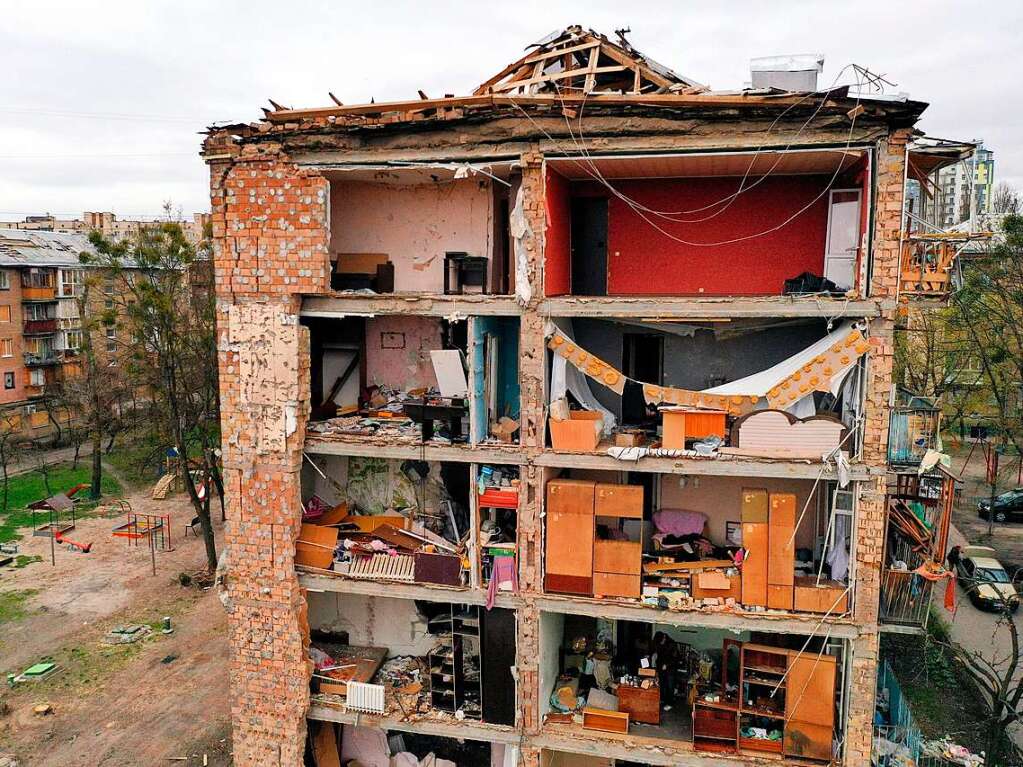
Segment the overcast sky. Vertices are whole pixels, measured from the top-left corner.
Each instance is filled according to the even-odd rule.
[[[521,54],[525,45],[573,22],[611,35],[615,28],[630,27],[634,46],[680,73],[719,89],[742,87],[751,57],[817,51],[827,56],[822,86],[851,61],[886,75],[913,98],[930,102],[920,127],[932,136],[961,139],[983,138],[996,155],[995,178],[1023,188],[1023,158],[1020,38],[1023,4],[1020,0],[963,1],[749,2],[616,1],[487,3],[426,0],[395,2],[326,2],[247,0],[192,2],[3,0],[0,13],[0,219],[45,212],[77,215],[86,210],[112,210],[123,216],[159,214],[166,199],[188,212],[209,210],[206,169],[197,155],[203,127],[214,121],[257,119],[268,97],[293,107],[328,105],[328,89],[346,103],[414,98],[419,88],[431,96],[466,93]]]

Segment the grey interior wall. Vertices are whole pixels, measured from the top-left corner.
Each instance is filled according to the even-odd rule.
[[[821,339],[827,332],[826,321],[816,321],[802,325],[793,325],[747,333],[739,336],[717,341],[713,330],[700,329],[691,337],[683,337],[637,326],[589,318],[574,318],[573,325],[575,340],[579,346],[620,370],[623,366],[623,336],[627,333],[658,333],[664,337],[664,379],[660,385],[696,390],[708,388],[718,378],[731,381],[765,370]],[[590,387],[600,402],[617,415],[621,416],[621,398],[605,387],[593,382]]]

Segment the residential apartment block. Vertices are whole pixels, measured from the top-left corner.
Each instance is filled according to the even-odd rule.
[[[885,619],[913,631],[923,597],[905,594],[913,556],[886,548],[890,483],[906,497],[925,497],[926,480],[899,480],[888,464],[894,325],[901,297],[918,290],[903,280],[903,196],[922,102],[816,88],[817,59],[759,62],[752,89],[715,92],[647,58],[628,43],[575,27],[551,35],[467,96],[270,111],[253,123],[211,128],[202,151],[210,170],[228,520],[224,601],[229,614],[235,763],[300,765],[308,748],[318,764],[414,764],[431,752],[445,764],[606,765],[869,764],[879,637]]]
[[[35,230],[0,230],[0,373],[3,382],[0,391],[0,429],[11,429],[27,440],[48,439],[56,435],[55,418],[62,426],[75,416],[49,405],[59,382],[82,373],[80,353],[87,324],[83,322],[82,311],[93,318],[109,313],[113,320],[93,328],[93,348],[101,365],[117,365],[125,339],[122,318],[128,271],[117,275],[99,267],[82,265],[79,255],[93,249],[85,235]],[[83,291],[87,278],[96,281],[83,308]]]
[[[80,218],[62,218],[48,214],[27,216],[22,221],[0,221],[0,229],[17,229],[29,231],[44,231],[87,235],[92,230],[98,231],[106,237],[115,240],[136,234],[142,227],[163,221],[168,219],[123,219],[110,212],[84,212]],[[209,221],[209,213],[194,213],[191,220],[170,218],[181,225],[189,239],[194,245],[202,241]]]
[[[61,377],[77,368],[76,355],[81,346],[82,328],[77,300],[85,275],[78,255],[90,246],[85,236],[43,231],[0,230],[0,373],[3,377],[0,405],[10,426],[30,437],[48,433],[51,426],[50,418],[42,404],[47,392]]]

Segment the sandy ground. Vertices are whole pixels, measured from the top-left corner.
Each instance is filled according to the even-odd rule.
[[[156,502],[136,494],[129,499],[136,511],[171,514],[172,551],[157,553],[155,577],[148,546],[130,547],[124,539],[111,537],[111,529],[122,517],[82,519],[69,538],[95,544],[89,555],[56,548],[56,566],[50,566],[50,539],[23,537],[20,554],[41,554],[44,560],[19,570],[0,570],[0,592],[28,590],[35,592],[24,604],[27,615],[0,626],[0,669],[4,673],[20,671],[45,657],[57,662],[63,670],[47,680],[0,690],[10,712],[0,716],[0,754],[13,753],[22,765],[111,767],[115,765],[202,764],[206,753],[210,765],[230,765],[229,714],[225,614],[214,591],[181,587],[177,574],[199,571],[206,561],[201,540],[183,534],[193,510],[182,496]],[[164,616],[170,616],[174,630],[169,636],[156,631],[147,640],[111,648],[100,641],[112,627],[129,622],[157,625]],[[54,713],[39,717],[32,708],[42,702],[51,705]]]

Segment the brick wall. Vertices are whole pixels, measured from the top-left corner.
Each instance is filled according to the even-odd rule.
[[[298,169],[277,156],[242,155],[210,162],[215,275],[218,294],[218,338],[227,512],[226,534],[227,572],[225,599],[232,652],[230,671],[235,764],[240,767],[302,764],[311,671],[305,645],[308,634],[305,599],[294,572],[294,551],[301,524],[301,460],[308,412],[309,332],[298,324],[301,293],[322,293],[329,281],[326,180]]]
[[[877,626],[880,582],[885,530],[885,479],[879,476],[874,481],[861,483],[857,511],[856,572],[856,595],[855,618],[865,633],[852,643],[852,677],[850,681],[844,762],[851,767],[870,763],[878,646]],[[909,130],[895,131],[878,146],[871,293],[875,297],[897,298],[899,286],[900,249],[905,171],[905,153]],[[887,443],[893,367],[895,310],[888,310],[870,324],[869,334],[872,347],[868,358],[864,416],[863,461],[873,468],[883,470],[887,468]]]

